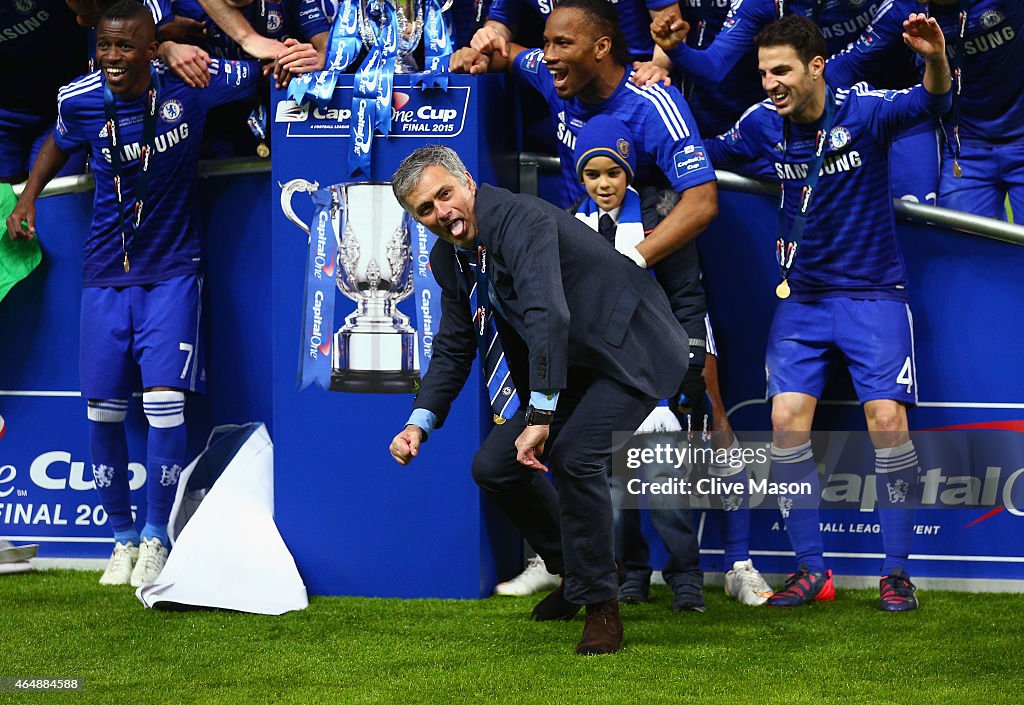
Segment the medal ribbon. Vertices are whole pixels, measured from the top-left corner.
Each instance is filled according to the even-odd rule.
[[[344,208],[336,204],[335,198],[340,199],[331,188],[323,188],[311,194],[315,209],[311,225],[306,267],[306,281],[303,298],[304,306],[303,326],[298,375],[299,391],[314,383],[325,390],[329,389],[330,383],[336,279],[337,253],[337,233],[333,231],[332,210],[339,207],[339,232],[344,232]]]
[[[961,146],[959,132],[961,109],[962,102],[961,98],[963,82],[962,71],[966,30],[968,26],[968,17],[971,7],[971,0],[961,0],[959,6],[960,10],[957,19],[957,41],[953,49],[950,62],[951,66],[953,90],[952,105],[950,117],[952,125],[952,140],[946,130],[945,122],[940,120],[947,146],[953,159],[954,169],[954,174],[958,179],[962,174],[959,162],[959,157],[961,153]]]
[[[835,100],[830,88],[826,88],[825,108],[821,126],[816,136],[814,156],[808,166],[808,171],[801,195],[799,210],[793,221],[788,242],[785,233],[785,181],[780,179],[780,197],[778,209],[778,224],[777,257],[782,281],[787,279],[805,230],[813,191],[817,184],[827,149],[828,139],[833,125],[835,114]],[[784,119],[783,159],[785,163],[789,144],[789,119]]]
[[[126,218],[124,203],[124,178],[121,150],[123,146],[117,118],[116,98],[104,79],[104,106],[109,145],[114,188],[118,206],[119,222],[121,231],[124,271],[129,272],[129,254],[133,244],[135,235],[144,214],[144,204],[148,195],[150,168],[155,150],[156,120],[159,101],[159,78],[154,68],[150,65],[150,84],[146,94],[146,103],[144,111],[142,141],[139,160],[140,166],[134,189],[135,203],[132,217],[130,221]]]

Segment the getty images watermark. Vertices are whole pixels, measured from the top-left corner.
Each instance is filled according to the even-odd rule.
[[[812,495],[813,489],[811,482],[771,482],[765,477],[746,476],[735,480],[724,472],[721,477],[711,474],[691,479],[686,474],[690,468],[723,468],[726,472],[731,469],[741,472],[747,466],[757,464],[764,465],[770,461],[770,445],[759,445],[755,447],[734,446],[726,448],[716,448],[677,441],[656,443],[643,447],[626,447],[625,466],[628,470],[643,471],[643,475],[654,479],[646,480],[639,476],[626,478],[625,491],[631,495],[721,496],[744,495]]]
[[[898,509],[945,509],[1000,508],[1015,516],[1024,516],[1024,433],[1005,430],[972,429],[968,430],[914,431],[910,437],[918,463],[893,470],[884,453],[876,454],[874,441],[867,432],[814,432],[801,464],[780,465],[771,463],[771,433],[740,432],[737,440],[698,433],[655,433],[644,435],[616,434],[616,441],[625,445],[613,457],[611,479],[612,500],[618,508],[741,508],[779,510],[806,507],[871,511],[881,506]]]

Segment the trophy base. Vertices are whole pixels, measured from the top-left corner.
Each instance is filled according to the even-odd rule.
[[[345,369],[332,371],[329,391],[339,391],[359,393],[369,393],[402,394],[415,393],[418,389],[420,378],[418,372],[409,370],[391,371],[363,370],[350,370]]]
[[[335,334],[330,390],[364,393],[416,393],[420,379],[416,355],[417,343],[415,331],[409,330],[398,330],[389,327],[386,331],[370,332],[343,329]]]

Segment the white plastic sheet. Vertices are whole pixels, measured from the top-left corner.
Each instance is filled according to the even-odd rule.
[[[139,588],[135,595],[148,607],[186,605],[274,615],[306,608],[308,604],[307,593],[294,561],[273,521],[273,446],[263,423],[233,428],[214,443],[182,473],[171,520],[177,536],[165,567],[156,582]],[[189,481],[197,467],[210,472],[210,457],[218,458],[215,465],[223,464],[223,470],[214,467],[212,486],[208,490]],[[235,447],[238,451],[221,460],[217,454]]]

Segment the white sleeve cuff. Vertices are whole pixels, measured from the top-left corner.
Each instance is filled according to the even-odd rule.
[[[642,254],[634,247],[623,253],[624,254],[639,266],[644,269],[648,268],[648,263]]]

